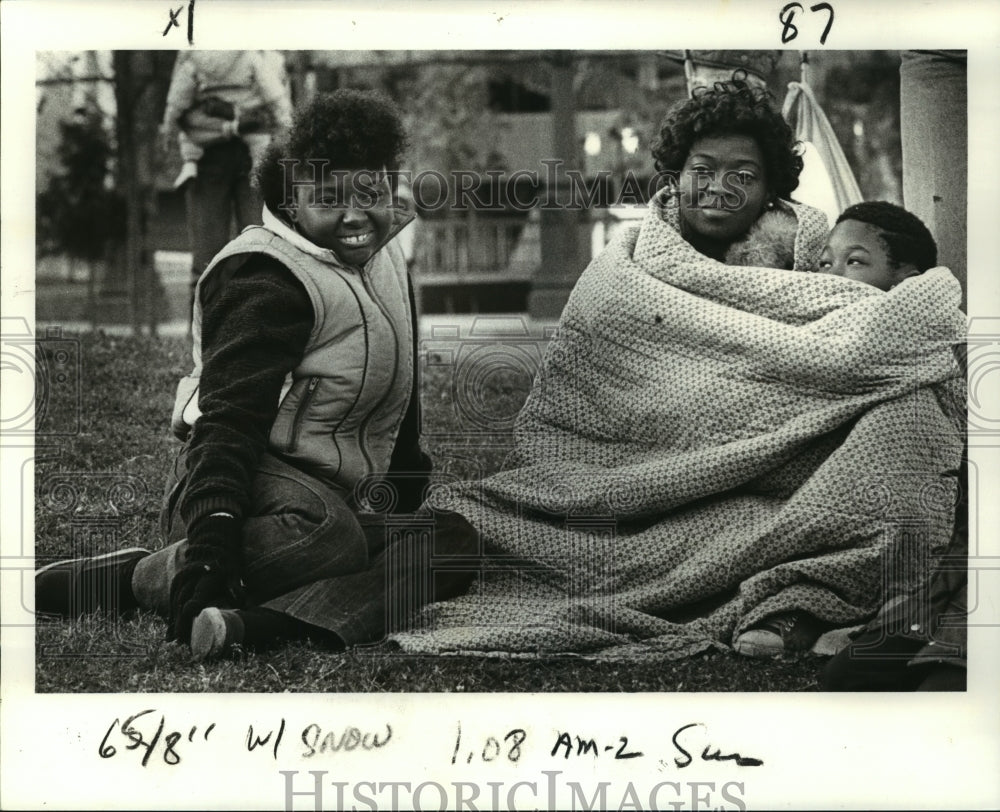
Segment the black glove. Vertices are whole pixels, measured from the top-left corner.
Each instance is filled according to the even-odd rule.
[[[393,468],[383,477],[386,482],[394,488],[398,498],[393,510],[399,513],[413,513],[420,507],[426,497],[426,490],[430,480],[430,474],[432,470],[432,461],[428,455],[418,449],[416,453],[407,461],[407,465],[394,470]]]
[[[230,516],[209,516],[198,521],[190,531],[184,566],[176,574],[171,584],[167,639],[189,644],[193,621],[202,610],[209,607],[226,608],[243,608],[247,603],[240,575],[240,522]]]

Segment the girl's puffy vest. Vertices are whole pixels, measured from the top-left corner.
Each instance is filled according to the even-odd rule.
[[[198,416],[197,390],[201,369],[201,292],[229,257],[252,253],[266,254],[280,262],[299,279],[308,293],[316,319],[303,358],[285,382],[278,413],[269,435],[269,450],[334,487],[352,490],[366,475],[386,473],[398,430],[407,406],[413,383],[413,334],[405,259],[396,241],[390,241],[360,270],[343,265],[331,251],[315,248],[307,252],[268,227],[248,227],[213,259],[197,284],[193,324],[194,370],[179,383],[172,425],[175,434],[183,439]]]

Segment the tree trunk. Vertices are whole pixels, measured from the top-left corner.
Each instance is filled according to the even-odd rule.
[[[572,52],[556,52],[551,59],[552,155],[554,171],[546,167],[547,179],[542,194],[543,203],[540,208],[541,265],[536,271],[528,304],[530,315],[536,318],[555,318],[559,316],[571,291],[584,268],[579,249],[579,212],[570,205],[568,169],[579,170],[575,112],[574,83],[574,58]]]
[[[115,95],[117,108],[116,127],[118,165],[117,181],[124,198],[126,223],[123,262],[108,270],[102,292],[106,295],[126,295],[132,328],[138,334],[146,324],[155,334],[159,308],[155,303],[161,287],[153,269],[151,252],[147,244],[148,222],[156,207],[157,172],[161,164],[157,147],[157,133],[175,54],[171,52],[115,51],[113,57]]]
[[[136,81],[136,51],[116,51],[113,56],[115,79],[117,152],[118,156],[118,182],[124,198],[126,223],[125,236],[123,278],[114,278],[118,275],[111,271],[104,282],[113,284],[124,282],[132,327],[135,334],[140,332],[140,310],[138,304],[138,286],[136,277],[139,272],[143,243],[141,194],[138,170],[135,117],[137,96]],[[111,293],[106,286],[105,293]]]

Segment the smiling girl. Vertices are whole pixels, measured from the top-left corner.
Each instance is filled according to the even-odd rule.
[[[286,141],[272,146],[258,171],[264,206],[263,226],[249,227],[218,254],[198,281],[193,321],[194,369],[179,385],[171,427],[186,442],[173,465],[162,519],[167,546],[153,554],[143,549],[123,550],[103,557],[58,562],[38,572],[35,603],[40,612],[71,616],[98,609],[115,612],[145,608],[169,617],[169,637],[190,644],[196,659],[222,654],[237,645],[257,649],[282,639],[314,635],[337,647],[380,639],[386,631],[388,578],[385,516],[375,514],[361,492],[373,483],[394,485],[385,511],[409,512],[419,507],[431,465],[419,446],[414,344],[415,312],[404,256],[393,238],[412,218],[393,205],[393,180],[406,139],[397,110],[379,95],[343,90],[314,100],[298,112]],[[431,538],[438,558],[451,548],[474,552],[479,539],[462,517],[437,514],[434,532],[420,541],[424,548],[409,551],[407,561],[422,561]],[[455,575],[435,580],[438,599],[466,584]],[[427,574],[413,568],[391,571],[399,589]]]

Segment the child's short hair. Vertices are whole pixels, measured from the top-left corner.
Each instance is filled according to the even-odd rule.
[[[306,161],[325,161],[325,170],[357,170],[361,169],[398,171],[407,140],[399,110],[389,99],[377,92],[341,89],[332,93],[319,95],[296,111],[291,129],[284,138],[272,143],[257,169],[257,179],[264,202],[273,213],[279,214],[290,199],[293,175],[300,180],[311,177],[314,170]],[[295,162],[295,173],[289,161]]]
[[[844,210],[837,219],[837,224],[846,220],[856,221],[868,224],[878,229],[887,248],[890,260],[896,265],[913,264],[921,273],[937,265],[937,246],[928,228],[918,217],[901,207],[884,201],[857,203]]]

